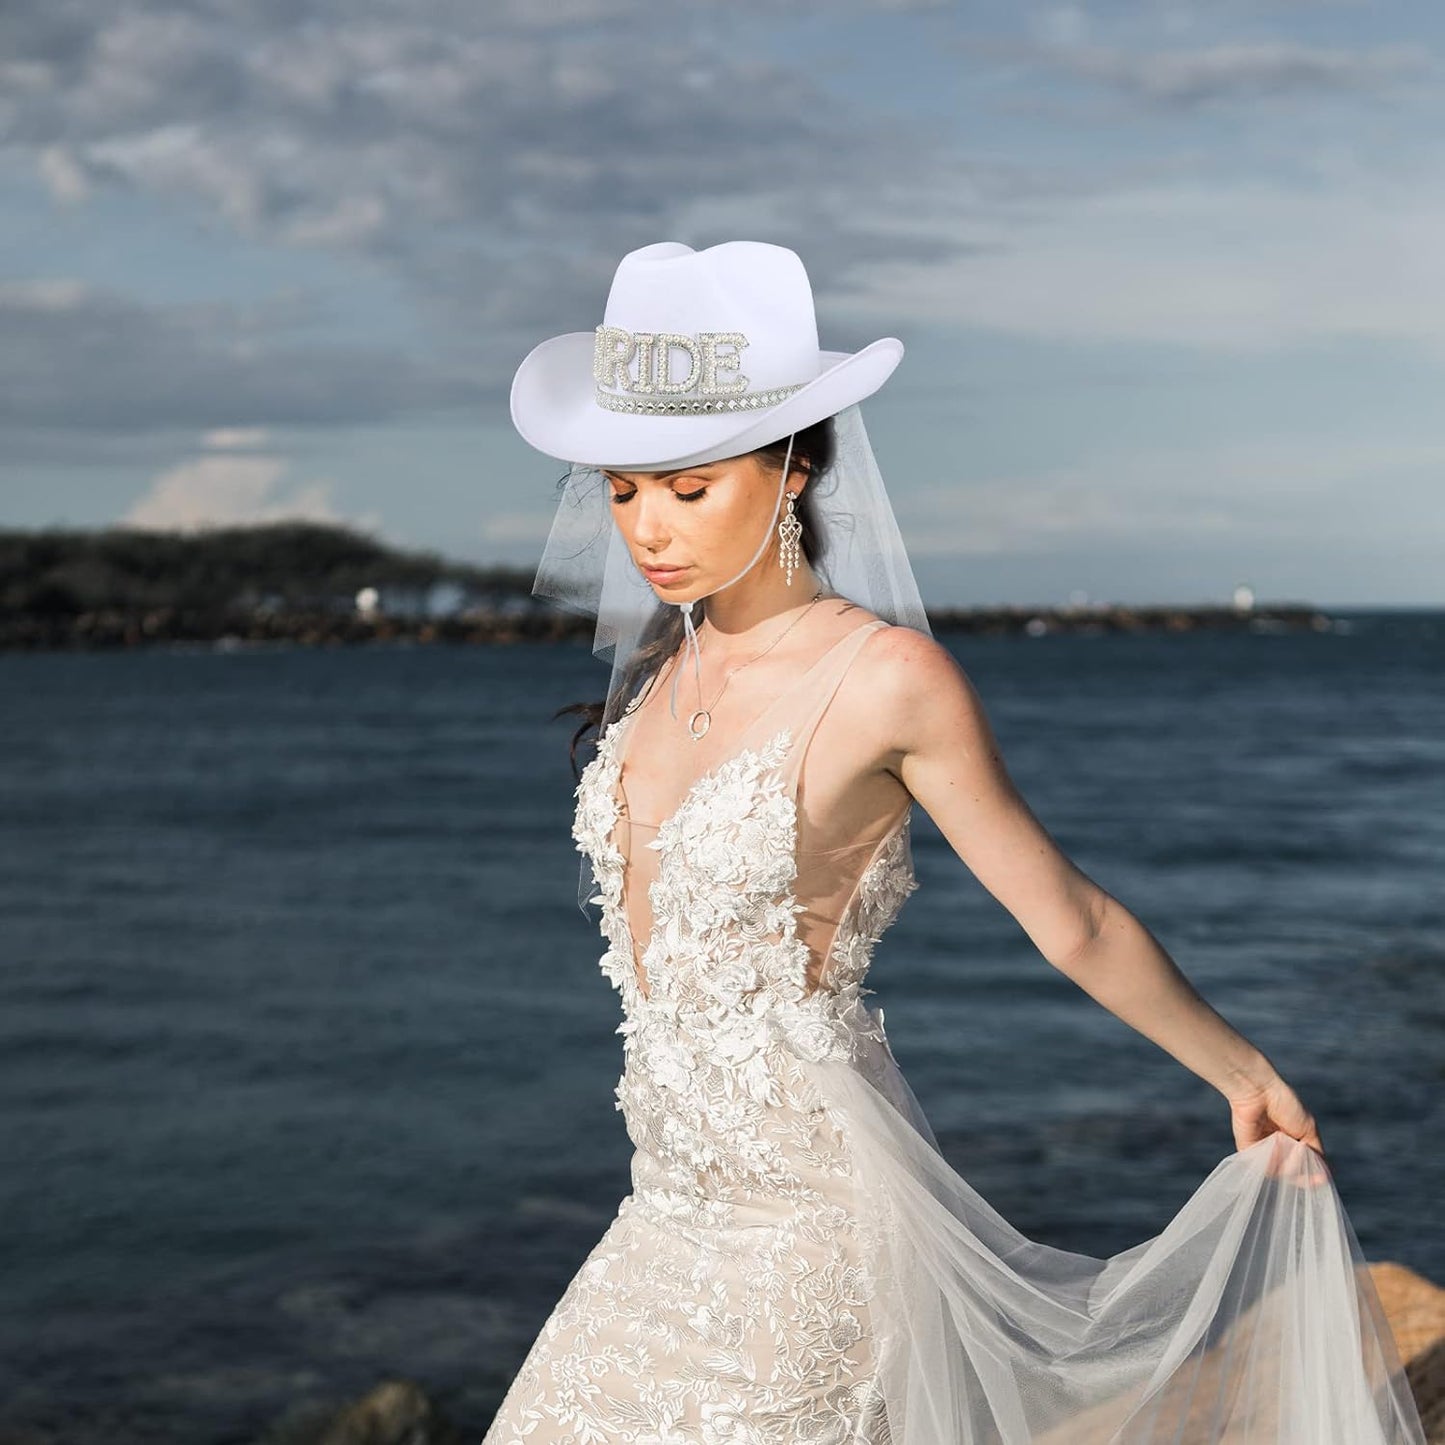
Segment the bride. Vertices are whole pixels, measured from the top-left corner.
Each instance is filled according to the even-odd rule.
[[[976,691],[951,654],[933,638],[857,405],[884,384],[903,354],[892,337],[850,354],[819,350],[810,285],[799,257],[782,246],[733,241],[701,251],[665,242],[628,253],[617,269],[602,325],[536,346],[514,378],[511,415],[529,444],[571,463],[534,591],[598,618],[594,651],[612,666],[606,698],[581,709],[599,736],[576,789],[582,899],[602,906],[602,971],[621,995],[624,1066],[616,1094],[633,1146],[632,1189],[544,1325],[504,1399],[483,1445],[782,1445],[992,1445],[1183,1442],[1193,1445],[1423,1445],[1423,1430],[1312,1115],[1267,1058],[1202,999],[1142,922],[1066,858],[1014,788]],[[1220,1092],[1236,1143],[1161,1233],[1107,1258],[1035,1244],[1011,1226],[947,1162],[893,1055],[865,980],[873,947],[914,888],[908,822],[915,803],[1057,970]]]

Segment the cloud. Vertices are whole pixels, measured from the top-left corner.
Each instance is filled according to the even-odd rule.
[[[1268,350],[1339,338],[1402,339],[1445,357],[1445,276],[1438,259],[1445,249],[1445,177],[1438,170],[1381,170],[1373,175],[1344,171],[1314,184],[1247,180],[1143,184],[1109,193],[1063,197],[997,215],[987,223],[960,215],[958,230],[982,242],[966,261],[920,266],[901,263],[874,269],[870,288],[854,305],[881,325],[901,320],[977,327],[1036,338],[1099,342],[1157,342],[1222,349]]]
[[[223,451],[244,450],[256,450],[266,445],[268,440],[268,434],[264,428],[218,428],[205,433],[202,439],[202,445],[209,450]]]
[[[382,0],[299,0],[294,4],[199,8],[173,0],[141,0],[99,15],[85,0],[20,0],[0,14],[0,129],[15,155],[29,155],[52,195],[72,206],[109,189],[177,201],[242,236],[275,245],[360,254],[400,281],[436,365],[402,363],[386,398],[377,395],[387,361],[343,349],[310,358],[261,335],[253,361],[196,333],[234,331],[237,317],[182,308],[166,313],[110,303],[115,336],[141,331],[139,356],[155,360],[120,379],[118,403],[56,387],[44,397],[22,379],[27,416],[104,410],[104,425],[145,425],[172,396],[177,426],[207,425],[201,394],[244,398],[233,418],[345,420],[344,393],[383,416],[412,408],[503,402],[516,361],[541,338],[598,314],[618,257],[661,237],[705,245],[725,234],[760,234],[806,253],[820,298],[861,284],[872,262],[902,256],[921,264],[955,255],[956,237],[928,224],[926,197],[937,188],[955,190],[959,167],[941,136],[820,85],[801,56],[777,62],[758,44],[723,43],[723,25],[777,19],[777,7],[758,0],[659,8],[639,0],[570,0],[566,5],[419,0],[402,10]],[[935,8],[886,0],[849,6],[793,0],[790,15]],[[71,327],[70,361],[89,368],[77,327]]]
[[[282,485],[290,466],[287,460],[273,456],[207,455],[176,465],[155,478],[146,492],[129,508],[120,524],[147,529],[188,531],[218,526],[248,525],[284,520],[340,523],[343,519],[331,501],[332,482],[322,480]],[[351,525],[374,530],[380,523],[373,513]]]
[[[924,174],[930,147],[918,131],[901,147],[899,133],[811,82],[804,68],[770,62],[756,47],[719,44],[720,9],[704,4],[663,11],[640,0],[577,0],[565,7],[512,3],[480,7],[423,0],[400,11],[382,0],[243,7],[208,13],[164,0],[139,0],[97,21],[85,0],[21,0],[3,25],[0,130],[35,154],[54,193],[72,197],[104,184],[191,199],[247,236],[396,257],[427,251],[434,228],[482,224],[513,255],[515,241],[541,242],[549,253],[594,252],[598,242],[647,225],[664,234],[675,207],[696,191],[699,174],[719,197],[751,190],[760,172],[774,175],[776,194],[793,201],[793,230],[867,237],[837,187],[878,185],[881,202],[900,173]],[[730,22],[770,6],[728,6]]]
[[[1405,79],[1430,73],[1436,66],[1430,50],[1419,44],[1395,44],[1354,48],[1328,48],[1291,41],[1262,41],[1184,49],[1140,51],[1082,43],[1043,44],[1038,53],[1043,62],[1078,78],[1096,82],[1147,106],[1184,109],[1223,100],[1274,98],[1298,94],[1387,91]],[[1073,37],[1083,32],[1076,16],[1071,28],[1063,11],[1054,21],[1051,34]]]
[[[89,292],[84,283],[70,278],[33,278],[35,279],[0,282],[0,309],[21,320],[28,313],[40,316],[50,313],[74,313],[86,302]]]
[[[900,523],[913,556],[1044,556],[1069,548],[1210,545],[1219,556],[1269,543],[1303,555],[1327,545],[1346,548],[1375,539],[1398,543],[1400,516],[1420,518],[1411,535],[1418,545],[1433,536],[1445,547],[1445,511],[1424,507],[1445,467],[1445,444],[1405,440],[1291,438],[1230,443],[1181,450],[1133,448],[1076,465],[1025,474],[996,475],[948,485],[914,485],[899,504]]]
[[[39,174],[48,192],[55,200],[67,205],[83,202],[89,197],[91,188],[84,168],[68,148],[59,144],[45,146],[38,151],[37,160]]]
[[[1271,40],[1166,50],[1096,44],[1100,17],[1149,9],[1061,4],[1037,13],[1031,38],[997,44],[1011,63],[976,89],[1003,108],[1005,129],[961,138],[879,95],[826,87],[827,58],[797,50],[775,59],[766,43],[722,43],[723,26],[747,21],[749,42],[779,18],[909,8],[887,4],[694,0],[664,9],[638,0],[501,0],[481,6],[458,0],[317,0],[221,7],[143,0],[100,12],[86,0],[19,0],[0,10],[0,129],[12,154],[28,156],[56,199],[74,208],[108,189],[158,196],[271,245],[357,254],[405,290],[399,304],[423,341],[415,351],[300,340],[333,321],[294,292],[259,306],[141,303],[60,277],[0,286],[0,444],[9,463],[171,458],[199,431],[361,425],[447,411],[500,419],[515,364],[540,338],[598,320],[612,270],[625,250],[664,237],[705,245],[726,235],[753,234],[796,247],[807,260],[828,345],[847,350],[916,323],[1099,343],[1157,341],[1213,347],[1272,347],[1343,335],[1445,341],[1438,257],[1445,237],[1439,166],[1312,174],[1293,186],[1281,180],[1190,178],[1233,152],[1155,143],[1156,124],[1094,153],[1006,129],[1061,72],[1160,110],[1192,111],[1221,98],[1380,90],[1428,70],[1429,53],[1411,44],[1340,49]],[[959,60],[961,88],[974,77],[975,54]]]
[[[551,514],[519,512],[490,513],[486,518],[481,530],[482,539],[487,542],[509,544],[520,543],[529,544],[546,542],[554,518]]]
[[[474,403],[474,392],[465,379],[437,360],[414,360],[373,346],[298,344],[292,334],[307,310],[297,297],[281,295],[257,307],[214,303],[142,304],[64,277],[0,284],[0,412],[7,460],[94,460],[110,446],[121,456],[130,439],[152,437],[173,451],[182,434],[231,428],[371,423],[432,407]]]

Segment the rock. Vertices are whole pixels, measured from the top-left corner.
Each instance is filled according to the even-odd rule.
[[[1405,1371],[1421,1415],[1426,1437],[1427,1445],[1445,1445],[1445,1339],[1410,1360]]]
[[[1370,1271],[1392,1330],[1402,1362],[1408,1362],[1445,1338],[1445,1290],[1409,1268],[1393,1261],[1370,1263]]]
[[[318,1445],[460,1445],[460,1435],[419,1386],[407,1380],[389,1380],[381,1383],[353,1404],[343,1409],[319,1437]]]
[[[1445,1445],[1445,1289],[1395,1261],[1372,1262],[1370,1270],[1422,1419],[1428,1445]]]
[[[388,1379],[379,1384],[358,1399],[318,1418],[309,1410],[277,1423],[264,1438],[264,1445],[461,1445],[460,1433],[416,1383],[403,1379]]]

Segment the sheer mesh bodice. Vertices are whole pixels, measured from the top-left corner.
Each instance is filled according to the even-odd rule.
[[[827,798],[821,811],[810,808],[805,766],[813,757],[811,741],[849,667],[872,633],[888,624],[875,618],[842,635],[755,717],[718,748],[710,728],[707,738],[717,762],[700,770],[686,790],[654,821],[632,806],[629,774],[646,759],[629,764],[629,746],[639,714],[624,715],[614,727],[607,751],[619,816],[610,843],[621,863],[622,922],[631,943],[638,993],[645,998],[652,988],[651,972],[667,969],[669,947],[684,922],[678,915],[690,902],[673,845],[684,837],[695,839],[706,829],[739,865],[752,836],[771,845],[777,862],[792,861],[794,917],[788,930],[805,949],[806,989],[831,988],[861,973],[845,923],[852,906],[867,904],[864,880],[869,870],[898,879],[909,870],[907,825],[912,803],[906,796],[880,824],[872,800],[851,789]],[[764,769],[767,775],[760,798],[751,794]],[[741,830],[735,839],[727,833],[730,822]],[[737,817],[724,816],[730,800]],[[672,724],[679,738],[683,732],[681,721]],[[684,737],[683,749],[697,746]]]

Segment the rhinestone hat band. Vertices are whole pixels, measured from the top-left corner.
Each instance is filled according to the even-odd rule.
[[[653,414],[718,414],[772,406],[801,389],[804,382],[750,393],[747,378],[739,372],[740,353],[750,341],[740,332],[700,332],[693,335],[663,332],[634,332],[604,324],[596,328],[594,354],[595,397],[598,405],[617,412]],[[688,373],[679,380],[671,376],[673,350],[685,351],[689,361]],[[733,381],[719,381],[719,372],[734,373]]]

